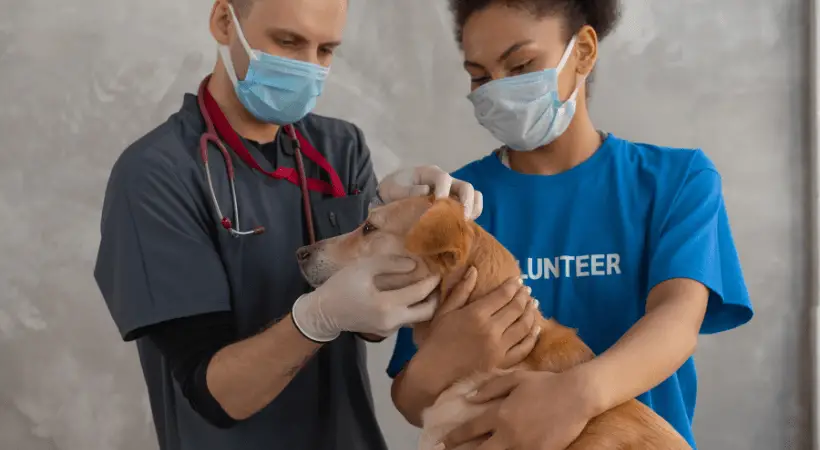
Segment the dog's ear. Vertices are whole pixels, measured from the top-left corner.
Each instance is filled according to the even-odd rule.
[[[418,222],[414,225],[406,236],[405,247],[409,252],[425,259],[434,271],[445,273],[466,262],[473,239],[473,231],[465,219],[463,206],[455,200],[447,198],[435,200],[429,210],[424,213]]]

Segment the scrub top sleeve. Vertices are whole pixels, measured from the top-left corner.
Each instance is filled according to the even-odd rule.
[[[231,310],[228,280],[221,261],[205,225],[203,208],[198,208],[193,196],[194,188],[183,183],[173,167],[165,161],[147,162],[132,156],[127,159],[124,155],[112,171],[104,201],[101,226],[101,241],[94,274],[98,286],[123,339],[127,341],[141,337],[144,327],[173,319],[201,314]]]
[[[172,320],[146,328],[146,338],[151,340],[158,348],[178,385],[180,390],[191,406],[201,417],[214,426],[225,429],[236,425],[238,421],[231,418],[213,396],[207,385],[207,370],[211,360],[217,352],[236,341],[237,337],[236,325],[231,312],[220,312],[211,314],[204,314]]]
[[[649,268],[649,290],[661,282],[675,278],[687,278],[700,282],[710,290],[706,315],[701,329],[701,333],[714,333],[731,329],[746,323],[753,317],[753,311],[742,272],[739,258],[731,232],[723,197],[720,176],[715,170],[708,168],[690,173],[674,199],[670,208],[662,223],[652,228],[661,230],[652,251]]]
[[[412,329],[408,327],[404,327],[398,331],[395,343],[393,354],[389,362],[386,372],[390,378],[395,378],[405,367],[417,352],[417,348],[413,340],[413,334]]]

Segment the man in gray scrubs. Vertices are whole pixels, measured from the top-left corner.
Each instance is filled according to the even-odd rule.
[[[199,149],[199,138],[207,130],[195,95],[185,95],[179,112],[125,150],[113,168],[105,196],[95,278],[124,340],[136,340],[151,402],[161,450],[385,449],[385,444],[374,415],[362,341],[352,331],[386,336],[401,325],[431,318],[435,304],[426,299],[438,281],[431,278],[397,291],[378,292],[372,278],[380,272],[407,272],[415,266],[407,261],[378,261],[341,274],[313,293],[300,277],[295,257],[296,248],[307,243],[309,231],[319,239],[354,230],[364,219],[377,187],[367,146],[360,130],[351,123],[309,114],[321,90],[324,73],[341,38],[347,8],[346,1],[332,0],[217,0],[210,19],[211,32],[220,45],[220,58],[207,84],[207,95],[215,106],[211,116],[220,116],[263,171],[295,167],[293,145],[280,126],[289,124],[331,164],[346,192],[341,196],[312,191],[313,229],[307,230],[299,185],[273,178],[234,157],[237,201],[245,224],[266,226],[265,234],[234,238],[222,227],[212,202]],[[228,215],[233,209],[225,165],[218,152],[212,147],[210,168],[217,200]],[[447,175],[429,168],[409,173],[421,184],[434,184],[437,176],[450,189]],[[394,181],[382,186],[388,201],[416,191]],[[306,177],[326,181],[329,175],[305,159]],[[456,183],[463,193],[471,194],[469,185]]]
[[[375,275],[408,272],[415,267],[410,261],[371,261],[338,274],[312,292],[300,275],[294,252],[314,235],[317,240],[354,230],[365,218],[370,200],[378,195],[386,202],[435,190],[439,196],[457,193],[474,218],[481,212],[481,197],[469,184],[454,180],[435,166],[402,171],[377,184],[362,131],[348,122],[310,114],[345,25],[346,0],[216,0],[210,18],[210,31],[220,46],[220,57],[200,96],[186,95],[178,112],[125,150],[112,169],[103,205],[100,246],[94,276],[124,341],[136,340],[161,450],[386,449],[375,417],[360,334],[387,336],[401,326],[430,319],[436,304],[429,295],[439,281],[429,278],[395,291],[379,291],[374,284]],[[197,101],[202,100],[222,141],[229,145],[235,171],[235,193],[244,226],[265,226],[264,234],[233,237],[226,227],[240,227],[217,212],[200,153],[200,138],[207,128]],[[291,125],[306,146],[314,147],[338,177],[305,158],[306,176],[312,180],[312,228],[306,223],[299,182],[268,176],[278,170],[294,173],[296,154],[285,125]],[[214,195],[223,212],[236,222],[225,162],[212,144],[209,156]],[[509,288],[486,296],[501,300],[513,304]],[[315,185],[336,187],[328,192]]]

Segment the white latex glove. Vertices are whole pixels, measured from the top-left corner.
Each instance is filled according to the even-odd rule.
[[[479,217],[483,209],[483,195],[468,182],[452,178],[449,174],[436,166],[420,166],[416,167],[398,170],[385,177],[378,186],[379,197],[386,203],[409,197],[429,195],[432,190],[436,198],[444,198],[452,194],[456,195],[465,208],[465,216],[471,220]]]
[[[374,277],[380,274],[409,273],[415,269],[417,263],[407,258],[389,258],[383,257],[363,261],[359,264],[345,268],[334,275],[314,291],[303,295],[296,301],[292,309],[292,318],[297,328],[308,338],[317,342],[330,342],[344,331],[389,336],[403,326],[430,320],[435,312],[436,304],[435,296],[427,298],[439,284],[440,277],[434,276],[397,290],[379,292],[374,283]]]

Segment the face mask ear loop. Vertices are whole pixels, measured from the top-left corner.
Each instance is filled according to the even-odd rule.
[[[220,45],[218,50],[221,58],[225,67],[227,73],[234,87],[238,86],[238,81],[235,69],[232,60],[229,47],[224,45]]]
[[[584,83],[587,77],[586,75],[582,75],[580,78],[579,82],[577,84],[575,89],[571,95],[568,99],[567,102],[571,102],[575,100],[580,89],[580,88]]]
[[[250,59],[258,60],[258,56],[256,54],[252,49],[246,39],[240,25],[234,9],[232,5],[228,3],[228,5],[239,39]]]
[[[557,67],[557,72],[560,73],[564,67],[572,53],[572,51],[577,40],[577,35],[574,35],[568,45]],[[573,92],[570,96],[565,103],[571,102],[575,100],[582,84],[583,84],[587,76],[581,76],[581,79],[577,83],[575,88]]]
[[[568,45],[556,69],[558,73],[560,73],[568,60],[571,54],[577,39],[577,35],[574,35]]]

